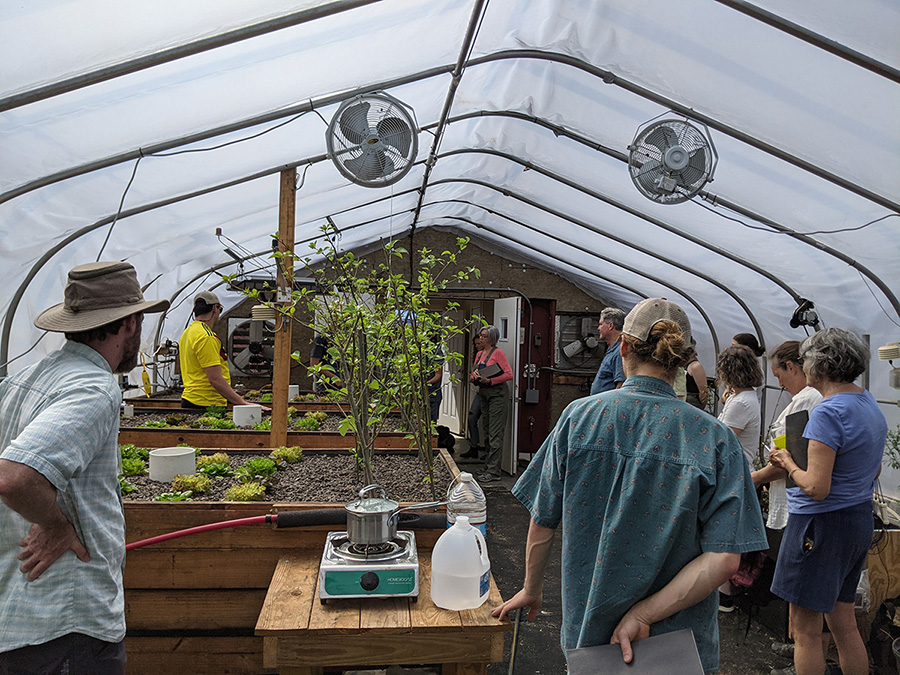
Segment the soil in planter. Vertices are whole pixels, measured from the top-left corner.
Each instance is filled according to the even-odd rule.
[[[136,414],[133,418],[121,418],[120,428],[141,428],[148,422],[165,422],[174,414],[170,411],[161,410],[157,412]],[[338,432],[344,415],[337,413],[328,413],[321,426],[317,431],[326,432]],[[184,420],[176,426],[163,427],[168,429],[191,428],[202,417],[206,415],[205,410],[196,414],[179,412],[175,414]],[[390,415],[385,421],[382,431],[387,432],[402,432],[399,415]],[[293,418],[294,423],[304,418],[302,414]],[[197,429],[210,429],[210,427],[197,426]],[[252,427],[237,427],[243,430],[252,429]],[[263,420],[268,419],[270,415],[264,415]],[[294,429],[293,425],[289,428]]]
[[[269,488],[265,502],[317,502],[346,503],[358,497],[358,492],[364,485],[362,474],[357,472],[355,458],[348,454],[317,454],[309,453],[299,462],[279,471],[277,484]],[[376,455],[375,462],[375,482],[384,487],[390,500],[407,502],[422,502],[434,500],[430,487],[424,480],[427,475],[417,455]],[[126,479],[136,490],[124,496],[125,501],[151,501],[156,495],[173,490],[171,483],[152,482],[148,476],[133,476]],[[236,483],[236,478],[212,478],[212,488],[208,494],[192,496],[192,501],[222,501],[227,488]],[[443,499],[451,479],[450,470],[436,456],[434,471],[437,500]],[[243,453],[230,456],[230,466],[235,470],[249,458],[259,456],[266,457],[266,453],[254,454]]]

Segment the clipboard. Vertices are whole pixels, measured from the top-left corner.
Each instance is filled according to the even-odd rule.
[[[484,378],[491,378],[496,377],[500,375],[504,372],[501,366],[497,363],[493,363],[479,370],[479,375]]]
[[[809,420],[809,414],[807,410],[802,410],[785,416],[785,447],[799,468],[805,471],[808,466],[808,439],[804,438],[803,434]],[[786,479],[786,488],[798,487],[789,475]]]
[[[703,669],[692,631],[688,628],[654,636],[632,643],[633,659],[631,664],[626,664],[623,660],[620,645],[601,645],[567,650],[568,675],[633,675],[638,672],[642,675],[672,675],[674,663],[680,675],[703,675]]]

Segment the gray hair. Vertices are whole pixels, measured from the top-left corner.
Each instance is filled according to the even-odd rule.
[[[840,383],[850,383],[866,371],[870,357],[870,350],[855,333],[839,328],[827,328],[808,337],[800,346],[799,354],[803,360],[804,370],[815,379],[822,379]]]
[[[496,346],[499,339],[500,335],[499,329],[492,325],[489,325],[482,328],[479,332],[480,334],[486,331],[488,332],[488,338],[491,346]]]
[[[609,307],[602,310],[600,314],[601,320],[611,323],[616,331],[622,331],[624,327],[624,321],[626,314],[623,310]]]

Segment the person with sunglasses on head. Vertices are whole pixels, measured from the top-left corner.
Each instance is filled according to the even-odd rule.
[[[181,373],[184,387],[181,403],[183,408],[204,409],[210,406],[247,405],[247,401],[232,388],[230,373],[225,350],[220,339],[213,329],[220,318],[223,308],[215,294],[209,291],[202,291],[195,296],[193,310],[194,320],[182,333],[179,343],[179,354]]]

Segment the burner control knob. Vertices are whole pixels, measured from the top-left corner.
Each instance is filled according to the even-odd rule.
[[[375,590],[378,587],[380,580],[376,573],[371,571],[363,574],[360,580],[360,584],[363,589],[369,591]]]

